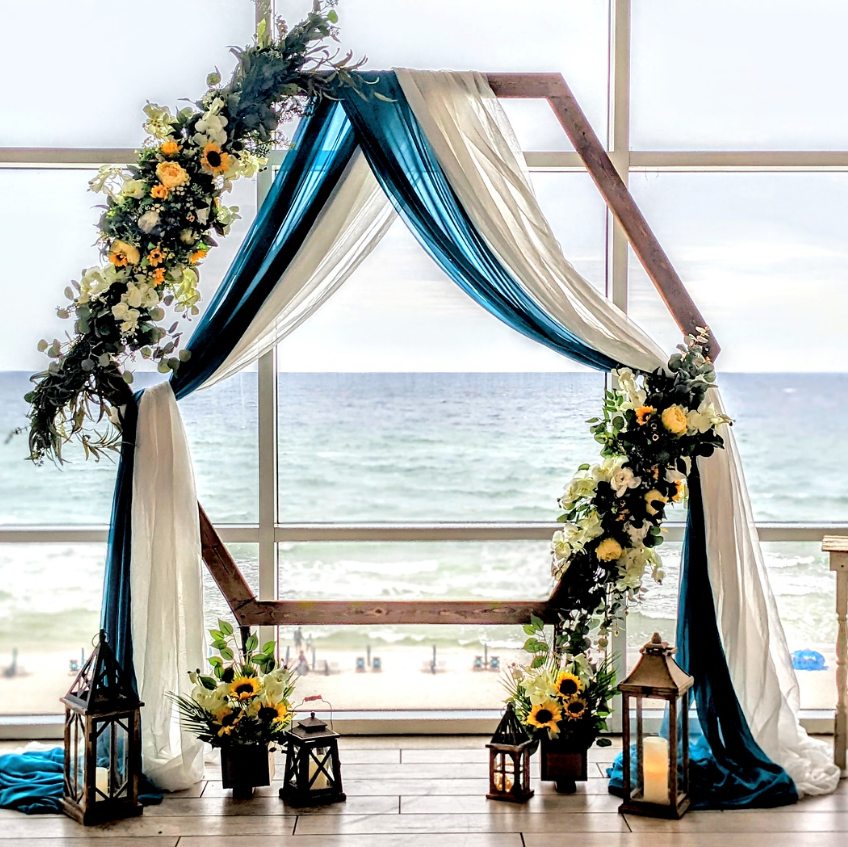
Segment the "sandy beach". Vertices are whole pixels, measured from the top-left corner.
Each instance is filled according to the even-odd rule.
[[[296,702],[307,696],[320,695],[328,700],[336,711],[393,709],[414,710],[499,709],[505,696],[502,673],[494,670],[474,670],[474,659],[484,651],[441,648],[437,650],[435,674],[432,669],[432,648],[394,646],[372,651],[370,667],[365,650],[316,651],[316,666],[297,679]],[[39,714],[58,714],[63,710],[60,701],[75,677],[70,671],[68,652],[55,653],[20,653],[16,676],[5,675],[11,657],[0,657],[0,715]],[[802,707],[806,709],[833,709],[836,701],[835,673],[836,661],[832,648],[818,647],[827,662],[827,671],[798,671],[802,694]],[[487,658],[498,657],[501,669],[525,656],[520,650],[490,649]],[[629,665],[635,662],[638,653],[629,650]],[[363,669],[357,672],[357,660],[362,660]],[[375,669],[375,659],[380,660],[380,670]],[[312,651],[305,651],[310,664]]]

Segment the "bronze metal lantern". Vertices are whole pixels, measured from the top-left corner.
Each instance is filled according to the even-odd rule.
[[[528,736],[515,714],[512,703],[508,703],[505,713],[490,743],[486,745],[490,752],[489,761],[489,792],[486,798],[520,803],[527,802],[535,793],[530,787],[529,760],[535,744]]]
[[[62,701],[66,708],[64,742],[64,789],[62,803],[64,813],[86,826],[142,814],[142,807],[138,801],[138,786],[141,769],[140,708],[142,704],[107,641],[107,633],[101,629],[98,644]]]
[[[289,805],[297,807],[328,804],[347,800],[343,790],[338,748],[339,734],[327,728],[327,724],[311,713],[310,718],[300,721],[286,735],[287,744],[284,783],[279,793],[282,800]]]
[[[651,641],[641,649],[642,657],[633,671],[619,686],[618,690],[623,696],[623,802],[619,808],[619,812],[675,819],[680,819],[690,806],[689,785],[689,692],[694,682],[671,658],[676,651],[655,632]],[[644,734],[643,701],[649,698],[663,701],[668,709],[668,738]],[[634,699],[636,720],[635,735],[635,765],[631,763],[633,739],[631,712]]]

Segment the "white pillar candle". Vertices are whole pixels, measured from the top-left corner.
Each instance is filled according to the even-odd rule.
[[[95,777],[96,788],[108,797],[109,793],[109,769],[104,767],[97,767]],[[98,794],[95,795],[96,800],[102,800],[103,798]]]
[[[317,763],[310,757],[309,764],[309,772],[310,790],[319,790],[329,788],[330,784],[326,775],[323,770],[319,771]],[[329,768],[329,763],[325,766]],[[318,773],[317,777],[315,776],[317,771]],[[313,782],[313,777],[315,778]]]
[[[643,801],[651,803],[669,805],[669,793],[668,789],[669,777],[669,751],[668,742],[665,738],[657,737],[646,737],[643,741]]]

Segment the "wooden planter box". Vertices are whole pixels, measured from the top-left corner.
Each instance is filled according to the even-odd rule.
[[[273,752],[266,746],[257,744],[241,744],[221,748],[222,783],[224,788],[232,788],[234,799],[251,799],[255,787],[270,785],[275,773]]]
[[[587,750],[559,740],[552,741],[545,734],[541,742],[541,781],[555,781],[557,793],[575,793],[577,781],[586,781],[588,777]]]

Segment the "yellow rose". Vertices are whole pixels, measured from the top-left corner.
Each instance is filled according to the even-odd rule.
[[[623,552],[621,545],[614,539],[610,538],[606,538],[597,547],[596,552],[598,559],[602,561],[614,561],[620,558]]]
[[[688,425],[687,415],[684,409],[679,405],[672,405],[664,410],[661,417],[662,423],[666,430],[675,435],[682,435],[687,431]]]
[[[169,161],[158,163],[156,173],[162,185],[169,189],[172,189],[186,184],[189,180],[189,175],[182,166],[175,162]]]
[[[653,515],[657,514],[661,510],[653,505],[656,500],[666,504],[669,500],[657,490],[653,489],[645,494],[646,506],[646,510],[648,514]]]
[[[114,265],[118,267],[124,267],[128,265],[134,265],[139,263],[141,257],[138,248],[120,240],[115,240],[112,244],[109,260]]]

